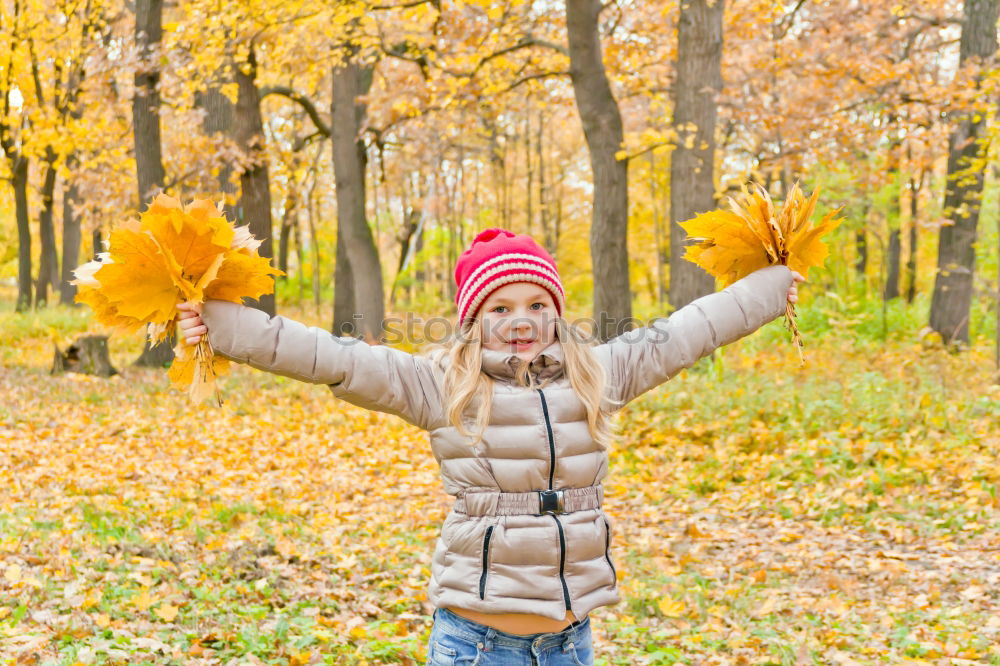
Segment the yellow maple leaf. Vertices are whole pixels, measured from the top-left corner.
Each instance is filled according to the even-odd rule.
[[[701,214],[690,220],[680,223],[691,238],[700,241],[696,244],[686,246],[684,257],[700,266],[721,280],[724,287],[757,269],[769,265],[768,255],[765,251],[764,247],[739,215],[728,211],[714,211]],[[726,238],[729,242],[717,245],[715,238]]]
[[[141,217],[141,227],[153,237],[167,260],[172,279],[184,300],[202,301],[203,297],[201,291],[207,283],[211,282],[221,263],[223,254],[230,248],[235,236],[234,228],[211,203],[205,200],[197,200],[184,209],[177,200],[160,194]]]
[[[131,604],[141,611],[147,611],[157,600],[153,597],[149,595],[148,590],[143,589],[140,594],[131,599]]]
[[[79,303],[85,304],[91,307],[98,321],[105,325],[115,328],[124,333],[132,333],[142,328],[146,324],[142,320],[120,314],[117,309],[100,289],[86,286],[79,286],[75,299]]]
[[[665,596],[658,602],[657,606],[660,611],[665,617],[676,618],[682,617],[686,608],[684,603],[669,596]]]
[[[298,551],[295,545],[291,540],[282,537],[276,538],[275,548],[277,551],[283,558],[288,559],[298,554]]]
[[[815,227],[804,229],[789,240],[789,248],[788,266],[793,270],[800,272],[803,276],[807,276],[809,268],[822,265],[828,255],[828,249],[820,238],[840,224],[840,220],[835,218],[837,211],[826,214]]]
[[[251,235],[248,226],[244,226],[235,228],[234,238],[231,244],[231,248],[249,256],[254,256],[262,242]]]
[[[217,378],[228,372],[230,363],[227,359],[214,355],[207,340],[203,338],[198,345],[191,346],[180,340],[174,348],[174,359],[167,374],[174,387],[182,390],[186,388],[192,401],[198,403],[216,394]]]
[[[226,252],[214,280],[204,288],[204,299],[215,299],[241,303],[243,298],[258,298],[273,291],[273,276],[284,275],[282,271],[272,268],[268,258],[247,254],[238,249]]]
[[[170,604],[161,604],[153,613],[166,622],[172,622],[176,617],[178,613],[178,608]]]
[[[289,656],[289,666],[304,666],[309,663],[309,662],[312,657],[312,653],[309,651],[302,651],[304,652],[292,653]]]
[[[16,584],[21,580],[22,571],[20,566],[16,564],[12,564],[5,568],[4,577],[9,583]]]
[[[178,301],[178,290],[169,272],[167,259],[153,238],[132,225],[126,225],[111,232],[109,239],[111,262],[103,265],[94,275],[100,285],[101,290],[118,314],[148,323],[164,323],[172,320],[176,315],[176,305]]]

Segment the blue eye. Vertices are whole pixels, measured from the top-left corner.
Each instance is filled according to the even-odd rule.
[[[499,312],[501,309],[507,307],[502,305],[500,306],[496,306],[491,310],[494,312]]]
[[[537,302],[532,304],[532,309],[539,310],[545,308],[544,304],[540,302]],[[538,306],[537,308],[534,306]]]

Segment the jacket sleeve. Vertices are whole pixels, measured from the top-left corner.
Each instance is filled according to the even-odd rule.
[[[751,333],[782,314],[785,310],[788,289],[792,282],[791,272],[786,266],[774,265],[756,271],[719,292],[702,297],[679,309],[667,318],[658,318],[647,326],[630,331],[596,347],[595,351],[606,368],[612,408],[620,408],[640,395],[664,382],[716,349]]]
[[[262,370],[307,382],[328,385],[335,396],[358,406],[399,416],[410,423],[426,429],[441,410],[440,390],[432,359],[385,346],[370,344],[352,337],[338,337],[317,327],[310,327],[281,316],[271,316],[256,309],[225,301],[211,300],[204,304],[202,318],[209,331],[208,336],[214,352],[224,357]]]

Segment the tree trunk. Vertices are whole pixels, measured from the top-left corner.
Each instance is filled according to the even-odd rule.
[[[415,282],[418,289],[422,290],[428,279],[428,271],[426,270],[427,262],[417,262],[415,269]],[[419,258],[420,254],[424,248],[425,236],[427,235],[423,232],[425,225],[421,224],[421,232],[416,235],[416,244],[414,254]],[[421,184],[421,200],[423,200],[423,195],[427,192],[422,185],[423,181],[418,175],[418,184]]]
[[[135,88],[132,104],[135,160],[137,174],[139,210],[143,210],[165,183],[165,173],[162,160],[161,129],[160,125],[159,62],[162,33],[162,18],[163,0],[137,0],[135,4],[135,43],[138,56],[137,67],[134,77]],[[135,365],[146,367],[166,367],[173,359],[173,337],[163,342],[152,346],[147,342]]]
[[[395,295],[399,280],[412,260],[415,248],[415,239],[423,226],[423,218],[422,203],[418,198],[409,207],[405,207],[403,225],[399,235],[400,243],[400,255],[394,280],[390,289],[389,303],[395,304]]]
[[[544,246],[555,259],[557,251],[558,242],[555,236],[551,221],[549,196],[549,187],[546,177],[546,165],[544,149],[544,117],[543,112],[539,110],[537,131],[535,143],[536,159],[538,167],[538,182],[539,214]]]
[[[18,291],[16,311],[21,312],[28,310],[32,305],[32,268],[31,237],[28,206],[28,159],[22,155],[16,154],[10,161],[12,176],[11,181],[13,186],[15,199],[15,213],[18,232]]]
[[[381,248],[380,227],[380,216],[381,212],[379,194],[379,163],[368,162],[366,159],[366,183],[368,178],[367,171],[369,165],[372,173],[370,190],[372,206],[371,207],[372,217],[371,224],[373,231],[373,241],[377,250]],[[378,160],[383,159],[381,153],[376,153]],[[368,197],[366,195],[366,206]]]
[[[446,207],[447,245],[446,260],[444,266],[445,270],[442,276],[442,283],[446,297],[449,302],[454,302],[457,295],[457,286],[446,268],[456,266],[460,249],[457,244],[458,232],[460,225],[460,220],[457,216],[457,207],[455,199],[459,184],[455,182],[449,186],[449,178],[443,175],[445,173],[444,162],[445,156],[442,150],[439,160],[439,165],[436,173],[442,174],[440,179],[441,187],[445,195]]]
[[[709,274],[691,262],[682,260],[686,235],[679,223],[716,207],[714,177],[715,132],[717,113],[716,95],[722,89],[721,58],[723,46],[722,20],[725,0],[687,0],[681,3],[678,26],[677,78],[675,83],[673,128],[677,135],[675,148],[671,156],[671,176],[670,274],[669,301],[673,307],[680,308],[699,297],[714,291],[715,281]]]
[[[493,184],[494,202],[494,219],[499,221],[499,226],[509,229],[509,222],[507,206],[506,165],[505,153],[498,139],[498,132],[496,126],[496,119],[487,115],[482,115],[481,121],[488,136],[488,156]]]
[[[319,165],[322,159],[325,142],[319,144],[312,167],[312,178],[307,195],[307,218],[311,242],[313,270],[311,280],[314,306],[318,314],[321,306],[321,282],[322,272],[319,240],[316,228],[316,211],[315,192],[319,177]]]
[[[251,47],[246,68],[240,66],[234,67],[235,79],[238,85],[238,97],[233,120],[233,132],[234,140],[250,159],[250,166],[240,174],[241,192],[239,202],[240,222],[249,226],[249,232],[262,242],[258,250],[259,256],[273,258],[271,199],[269,187],[269,175],[264,148],[263,124],[260,109],[260,96],[256,81],[257,67],[255,52]],[[261,310],[271,315],[275,315],[275,298],[273,292],[255,300],[247,299],[246,304]]]
[[[203,92],[196,93],[196,105],[205,110],[202,128],[206,135],[210,136],[220,134],[226,137],[230,137],[232,132],[234,113],[234,105],[221,91],[221,86],[232,81],[231,77],[227,80],[219,72],[216,79],[210,83],[208,89]],[[233,180],[233,169],[229,161],[224,161],[220,166],[218,178],[220,192],[225,196],[224,212],[228,219],[235,221],[237,217],[236,205],[237,187]]]
[[[289,183],[285,200],[284,213],[281,222],[279,239],[278,268],[287,274],[280,279],[287,280],[289,247],[293,232],[298,227],[298,212],[297,195],[294,184]]]
[[[867,267],[867,262],[868,256],[866,234],[864,229],[856,231],[855,241],[856,243],[856,254],[855,269],[858,279],[863,283],[865,282]]]
[[[55,155],[51,148],[47,148],[46,162],[46,170],[41,191],[42,207],[39,216],[40,261],[36,285],[35,307],[47,305],[49,288],[55,292],[59,285],[59,264],[54,227],[54,193],[57,173],[54,167]]]
[[[350,265],[350,259],[343,233],[338,228],[335,253],[334,286],[334,313],[333,334],[340,336],[353,336],[357,334],[357,323],[354,316],[357,312],[355,305],[355,295],[353,270]]]
[[[74,279],[74,271],[79,265],[82,238],[80,217],[76,212],[75,206],[80,200],[79,189],[74,181],[79,163],[76,153],[73,152],[66,156],[65,165],[69,173],[62,185],[62,258],[59,288],[61,304],[75,306],[76,286],[69,283]],[[69,72],[65,102],[60,108],[65,123],[69,119],[78,120],[82,118],[84,110],[79,104],[79,97],[86,72],[83,61],[80,61]]]
[[[897,228],[890,231],[888,251],[888,270],[884,292],[883,296],[886,301],[900,297],[899,285],[901,245],[900,230]]]
[[[651,150],[648,154],[649,167],[650,201],[653,218],[656,269],[655,273],[657,285],[656,296],[658,308],[662,309],[667,296],[665,292],[664,275],[663,247],[662,236],[663,236],[657,189],[657,176],[655,156],[655,151]]]
[[[75,212],[74,206],[79,200],[78,186],[73,181],[63,186],[62,255],[60,290],[60,303],[66,305],[75,305],[76,286],[69,282],[74,279],[73,271],[78,267],[82,240],[81,224],[79,216]]]
[[[13,25],[14,31],[10,32],[10,41],[5,50],[7,54],[6,63],[3,67],[7,75],[0,80],[4,83],[0,97],[0,146],[7,161],[10,174],[9,179],[14,192],[15,204],[15,214],[18,237],[18,291],[15,309],[18,313],[30,309],[32,302],[32,265],[31,234],[28,210],[28,161],[21,151],[21,142],[15,127],[21,126],[21,132],[25,131],[23,118],[18,122],[11,113],[12,101],[11,73],[16,47],[16,34],[21,14],[21,3],[13,3],[13,12],[6,17]]]
[[[919,181],[914,180],[911,174],[910,181],[910,217],[909,240],[909,252],[907,260],[908,285],[906,298],[908,303],[912,303],[916,295],[917,272],[918,240],[918,219],[919,205],[918,200],[924,177],[924,172],[921,172]]]
[[[526,212],[526,223],[527,234],[532,235],[533,231],[534,212],[533,207],[533,193],[535,177],[532,151],[531,130],[531,125],[530,121],[531,115],[529,108],[525,113],[523,134],[526,166],[526,204],[525,208]]]
[[[598,20],[601,4],[600,0],[566,0],[566,14],[571,76],[577,109],[581,119],[590,155],[594,188],[590,242],[592,260],[594,317],[598,323],[596,331],[602,342],[624,332],[626,323],[631,323],[631,296],[629,278],[627,245],[628,219],[628,162],[616,156],[623,145],[623,128],[619,108],[610,88],[604,67]]]
[[[883,299],[886,301],[900,297],[900,281],[901,241],[900,234],[901,212],[900,191],[896,190],[886,220],[889,237],[888,252],[888,257],[883,257],[883,262],[887,262],[886,280],[883,291]],[[890,140],[888,150],[888,168],[890,183],[895,185],[900,183],[900,154],[902,138],[902,132],[892,129],[898,124],[895,114],[890,113],[888,117]]]
[[[943,214],[953,223],[940,229],[937,270],[931,304],[930,325],[949,344],[969,342],[969,322],[975,265],[975,245],[984,181],[984,170],[973,165],[984,158],[986,129],[985,112],[980,109],[970,111],[960,116],[950,137],[945,197]],[[963,23],[960,42],[960,62],[964,64],[971,58],[981,59],[985,68],[997,52],[996,27],[1000,0],[965,0]]]
[[[135,42],[138,59],[134,80],[135,88],[132,105],[136,164],[140,211],[146,206],[158,190],[162,189],[165,182],[165,175],[162,159],[159,82],[160,74],[158,67],[162,34],[162,18],[163,0],[137,0],[135,4]]]
[[[304,301],[304,288],[305,274],[304,269],[305,265],[304,256],[303,231],[301,221],[301,215],[297,213],[295,221],[293,232],[296,253],[297,267],[299,271],[298,282],[298,295],[297,304],[301,306]]]
[[[356,335],[371,341],[381,341],[383,336],[384,302],[382,271],[378,254],[366,217],[366,148],[361,135],[365,126],[366,105],[358,99],[367,93],[372,84],[373,67],[355,62],[348,57],[344,63],[334,68],[332,74],[332,141],[338,217],[334,331],[340,331],[350,322]],[[348,281],[352,295],[350,303],[346,303],[346,285],[339,283],[346,272],[351,276]]]

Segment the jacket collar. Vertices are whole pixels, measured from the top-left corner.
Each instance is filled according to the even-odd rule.
[[[523,360],[515,354],[496,350],[482,349],[481,354],[483,372],[496,379],[507,380],[513,379]],[[563,372],[564,354],[561,343],[557,340],[542,350],[530,363],[530,372],[539,382],[556,377]]]

